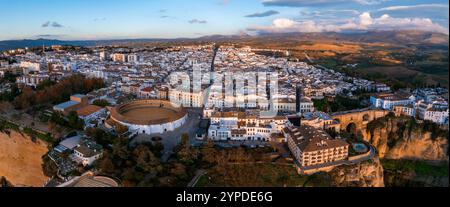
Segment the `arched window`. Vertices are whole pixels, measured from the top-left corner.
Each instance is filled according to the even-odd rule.
[[[370,121],[370,116],[367,114],[366,113],[363,117],[363,121]]]

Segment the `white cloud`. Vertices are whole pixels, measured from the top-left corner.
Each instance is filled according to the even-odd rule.
[[[272,24],[272,25],[268,27],[262,26],[258,26],[249,28],[250,31],[265,32],[274,33],[295,32],[320,32],[324,29],[319,25],[317,25],[314,21],[310,20],[302,21],[299,22],[288,19],[282,18],[278,19],[275,19]]]
[[[371,30],[419,30],[437,32],[448,34],[448,29],[445,28],[435,23],[429,18],[394,18],[386,14],[383,15],[377,18],[373,18],[368,12],[364,12],[355,19],[349,19],[346,23],[340,24],[325,23],[323,22],[318,23],[312,20],[300,21],[296,21],[289,19],[282,18],[274,20],[271,26],[256,26],[248,28],[249,31],[268,33],[299,32],[311,33],[309,32],[339,32],[353,30],[364,30],[362,31]]]
[[[191,24],[207,24],[207,21],[205,20],[194,19],[187,21]]]
[[[394,18],[390,16],[386,14],[374,20],[373,24],[370,25],[370,28],[380,30],[397,30],[401,29],[406,30],[420,30],[437,32],[444,33],[448,34],[448,29],[445,28],[439,25],[434,23],[431,19],[427,18]]]
[[[326,13],[330,13],[343,14],[351,14],[356,15],[361,13],[357,10],[349,9],[346,10],[344,9],[342,10],[327,10]]]
[[[449,6],[444,4],[419,4],[419,5],[401,6],[394,6],[382,8],[377,11],[391,11],[408,10],[416,10],[421,9],[419,10],[426,9],[434,9],[449,8]]]
[[[387,0],[355,0],[355,2],[356,2],[363,5],[374,5],[379,4]]]
[[[359,25],[364,28],[369,26],[373,24],[373,20],[370,14],[371,13],[365,12],[363,13],[359,16]]]
[[[354,10],[350,9],[346,10],[344,9],[340,10],[330,9],[331,10],[316,11],[318,10],[312,11],[300,11],[301,16],[299,17],[303,19],[309,18],[307,19],[318,19],[316,18],[325,19],[333,19],[335,20],[339,18],[349,17],[357,15],[361,14],[360,13],[358,10]]]
[[[289,28],[294,26],[295,25],[295,21],[289,19],[279,18],[280,19],[275,19],[273,22],[273,26],[277,28]]]
[[[374,5],[385,1],[387,0],[263,0],[263,5],[268,6],[277,6],[294,7],[315,6],[320,6],[333,5],[343,3],[355,3],[363,5]]]

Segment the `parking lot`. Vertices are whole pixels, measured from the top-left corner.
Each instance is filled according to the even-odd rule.
[[[201,109],[188,109],[188,118],[185,124],[181,127],[173,131],[162,134],[155,134],[149,135],[141,134],[136,137],[131,141],[131,145],[134,146],[142,143],[146,143],[153,142],[152,137],[158,137],[162,138],[161,142],[164,146],[164,150],[162,160],[167,161],[170,156],[173,152],[173,148],[181,142],[181,138],[183,134],[188,134],[190,139],[190,145],[197,145],[203,142],[195,139],[197,130],[198,130],[201,119],[202,111]]]

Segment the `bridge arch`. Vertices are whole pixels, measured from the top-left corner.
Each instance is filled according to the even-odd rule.
[[[371,116],[368,114],[364,114],[362,118],[363,120],[363,121],[367,122],[371,121]]]
[[[358,129],[357,125],[353,122],[352,122],[348,124],[346,128],[345,128],[347,133],[354,134],[356,135],[358,133]]]
[[[368,108],[366,109],[362,109],[349,111],[339,112],[332,114],[331,115],[334,120],[339,122],[340,127],[341,131],[345,131],[349,133],[357,135],[362,133],[364,137],[368,136],[366,132],[367,123],[376,119],[386,116],[389,112],[389,111],[377,109],[372,109]]]

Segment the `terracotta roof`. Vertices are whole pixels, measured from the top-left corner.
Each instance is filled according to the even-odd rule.
[[[324,131],[315,128],[310,126],[303,126],[299,127],[288,127],[284,129],[285,133],[289,134],[291,138],[294,142],[299,148],[303,152],[313,152],[315,151],[349,146],[349,144],[343,140],[338,139],[334,139],[328,134]]]
[[[87,116],[96,112],[102,109],[103,108],[95,105],[89,105],[87,106],[86,106],[82,108],[77,110],[77,114],[80,116]]]
[[[272,139],[284,139],[284,135],[281,133],[272,133],[271,136]]]
[[[83,176],[85,177],[80,177],[80,179],[71,186],[69,187],[117,187],[119,186],[117,182],[110,178],[101,176]]]
[[[144,92],[152,92],[152,88],[151,87],[147,87],[141,90]]]
[[[102,176],[95,176],[93,173],[89,172],[81,176],[73,179],[64,184],[63,184],[58,187],[119,187],[119,184],[113,179],[108,177]]]
[[[247,130],[245,129],[232,129],[231,132],[232,135],[245,135],[247,132]]]

